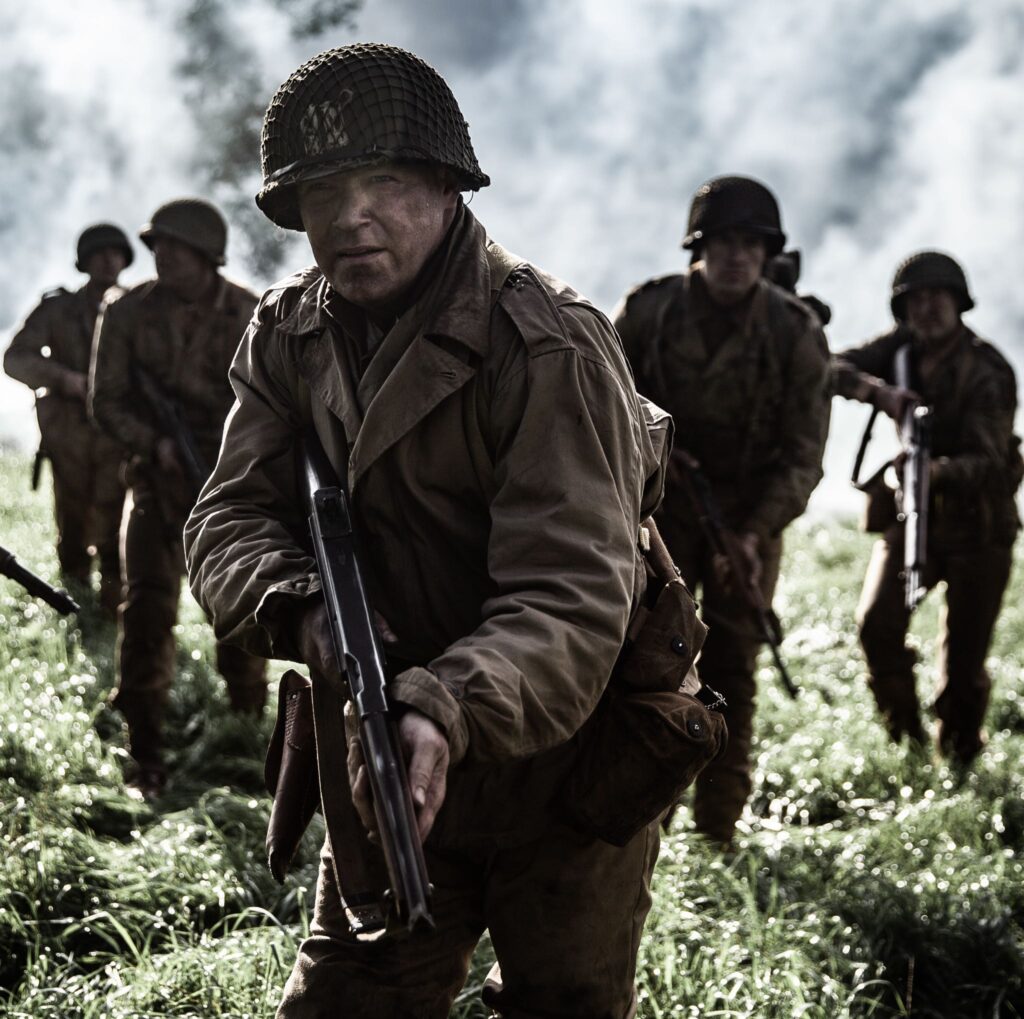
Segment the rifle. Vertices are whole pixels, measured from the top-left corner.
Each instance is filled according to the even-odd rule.
[[[0,545],[0,575],[5,576],[19,584],[31,595],[44,601],[62,615],[67,615],[79,611],[80,607],[65,591],[53,587],[24,567],[17,563],[15,556],[8,550]]]
[[[927,563],[927,541],[931,431],[931,411],[926,405],[915,403],[908,406],[900,423],[899,432],[905,455],[901,473],[901,511],[898,519],[904,526],[904,568],[902,573],[907,611],[912,613],[924,598],[923,574]],[[900,388],[911,389],[910,344],[906,344],[897,351],[895,358],[895,381]]]
[[[311,535],[329,619],[336,657],[344,674],[345,694],[354,706],[390,888],[384,900],[411,931],[419,927],[434,927],[430,907],[431,892],[404,760],[399,744],[396,718],[387,701],[383,651],[361,572],[349,497],[345,482],[335,473],[316,435],[309,431],[303,444],[302,460]],[[345,809],[342,804],[332,812],[330,787],[346,774],[344,763],[338,772],[338,746],[344,747],[343,700],[331,677],[313,677],[313,708],[325,819],[331,832],[332,816]],[[356,929],[368,930],[384,926],[384,910],[356,912]],[[346,906],[353,911],[350,895],[344,894]],[[335,854],[344,848],[332,839]]]
[[[672,453],[673,466],[678,467],[687,496],[698,518],[699,523],[716,555],[723,556],[726,560],[734,583],[761,637],[769,646],[784,687],[791,698],[797,698],[798,691],[782,659],[780,650],[783,634],[780,620],[770,605],[766,604],[760,588],[751,582],[734,533],[727,527],[708,480],[695,460],[683,450],[677,450]]]
[[[210,471],[189,426],[185,421],[178,405],[166,395],[150,374],[136,365],[132,370],[137,383],[145,399],[153,412],[160,430],[174,441],[180,456],[187,480],[197,496],[208,478]]]

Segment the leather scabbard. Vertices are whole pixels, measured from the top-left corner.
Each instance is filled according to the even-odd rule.
[[[347,766],[347,743],[344,712],[346,699],[340,685],[323,676],[313,676],[312,701],[321,804],[325,819],[335,878],[353,933],[370,933],[385,926],[385,896],[388,886],[388,877],[382,851],[370,842],[352,799]]]

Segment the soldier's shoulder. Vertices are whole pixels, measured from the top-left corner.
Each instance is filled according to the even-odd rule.
[[[1014,370],[1006,358],[993,343],[982,338],[971,332],[971,346],[987,369],[1015,381],[1015,374]]]
[[[47,290],[42,294],[39,301],[29,314],[29,318],[38,321],[56,319],[67,313],[75,303],[75,292],[69,290],[62,286],[58,286]]]
[[[43,292],[40,299],[40,305],[54,305],[65,301],[73,296],[73,292],[62,286],[57,286]]]
[[[498,296],[498,303],[507,313],[518,331],[529,347],[536,349],[544,341],[549,345],[565,335],[565,321],[571,307],[585,307],[589,313],[600,314],[594,306],[566,283],[538,266],[523,262],[510,271]]]
[[[511,272],[498,296],[497,305],[506,313],[528,357],[532,359],[553,353],[574,354],[623,378],[628,375],[619,338],[607,316],[569,284],[537,267],[524,263]],[[503,344],[498,343],[495,352],[500,358]]]
[[[118,287],[116,291],[112,292],[108,300],[110,304],[118,303],[126,307],[143,301],[156,290],[158,282],[157,277],[151,277],[125,287]]]
[[[157,277],[146,279],[125,287],[119,286],[110,290],[105,294],[102,306],[105,314],[113,310],[116,315],[134,314],[143,310],[151,300],[158,282]]]
[[[259,309],[280,309],[294,306],[311,287],[319,284],[323,277],[321,270],[316,265],[311,265],[288,275],[272,283],[259,298]]]
[[[252,288],[230,277],[222,275],[228,298],[238,303],[249,305],[251,307],[256,305],[260,299],[260,295]]]
[[[622,306],[630,311],[649,305],[654,305],[676,297],[683,292],[686,273],[674,272],[653,277],[639,283],[628,290],[622,300]]]

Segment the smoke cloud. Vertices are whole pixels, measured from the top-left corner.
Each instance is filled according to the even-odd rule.
[[[841,4],[644,0],[627,6],[608,0],[370,0],[349,16],[315,20],[329,5],[306,2],[300,26],[283,2],[96,0],[85,6],[41,0],[0,16],[0,125],[7,157],[0,166],[2,193],[16,197],[0,210],[0,324],[8,332],[48,286],[77,284],[72,266],[74,238],[85,223],[110,218],[133,233],[159,203],[180,194],[206,194],[227,209],[232,227],[228,272],[259,287],[310,259],[301,239],[278,233],[252,211],[259,153],[243,151],[251,133],[237,129],[238,152],[226,145],[224,135],[258,117],[276,85],[315,51],[357,39],[388,41],[414,50],[441,70],[461,102],[480,161],[494,185],[473,198],[473,210],[501,243],[569,281],[608,312],[633,284],[686,263],[679,246],[690,195],[709,176],[736,171],[762,178],[779,196],[790,244],[803,250],[803,287],[832,304],[831,344],[839,349],[889,327],[888,286],[902,257],[927,246],[951,250],[966,267],[979,305],[968,321],[1020,364],[1024,298],[1013,271],[1024,234],[1024,122],[1024,10],[1017,0],[898,0],[886,5],[854,0]],[[819,508],[853,505],[845,480],[864,410],[836,404]],[[28,446],[33,440],[29,393],[7,379],[0,380],[0,437]],[[152,261],[140,244],[128,280],[149,275]]]

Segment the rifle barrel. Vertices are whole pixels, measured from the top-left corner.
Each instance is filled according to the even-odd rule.
[[[0,573],[19,584],[31,595],[44,601],[62,615],[67,615],[80,611],[80,605],[63,590],[53,587],[16,561],[14,554],[0,546]]]

